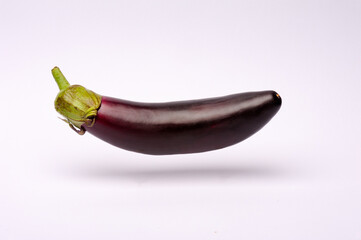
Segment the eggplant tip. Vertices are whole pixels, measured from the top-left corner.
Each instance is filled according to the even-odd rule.
[[[274,99],[274,103],[279,106],[281,106],[282,102],[282,98],[281,97],[276,91],[272,91],[273,99]]]

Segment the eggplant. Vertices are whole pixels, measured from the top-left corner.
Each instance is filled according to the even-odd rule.
[[[79,85],[70,85],[59,69],[56,67],[52,69],[52,73],[59,87],[60,91],[55,100],[55,108],[66,119],[62,119],[69,124],[71,128],[81,135],[87,132],[113,145],[123,149],[144,154],[159,155],[194,153],[204,152],[224,148],[240,142],[251,136],[265,126],[280,109],[282,101],[280,95],[273,90],[241,93],[221,97],[184,101],[179,101],[163,103],[143,103],[109,97],[100,95]]]

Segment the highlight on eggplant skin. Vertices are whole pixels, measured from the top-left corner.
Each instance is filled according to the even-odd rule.
[[[79,134],[84,134],[86,131],[99,138],[113,145],[123,149],[144,154],[159,155],[196,153],[220,149],[239,143],[255,133],[265,126],[280,109],[282,102],[280,95],[274,91],[264,91],[241,93],[221,97],[184,101],[161,103],[142,103],[99,95],[79,85],[70,85],[56,66],[52,71],[54,77],[58,84],[60,91],[55,101],[56,110],[65,117],[65,121]]]

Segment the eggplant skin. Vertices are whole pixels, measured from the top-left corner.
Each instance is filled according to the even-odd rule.
[[[115,146],[131,151],[145,154],[158,155],[197,153],[219,149],[233,145],[246,139],[261,129],[280,109],[282,101],[280,96],[274,91],[260,91],[235,94],[221,97],[196,100],[161,103],[143,103],[135,102],[103,96],[93,127],[83,126],[89,133]]]

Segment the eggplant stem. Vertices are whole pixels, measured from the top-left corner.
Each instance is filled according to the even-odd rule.
[[[52,70],[52,74],[60,90],[60,91],[64,90],[70,86],[69,82],[67,80],[63,74],[58,67],[54,67]]]
[[[95,123],[97,112],[100,107],[101,103],[101,96],[87,89],[80,85],[70,85],[69,83],[58,67],[54,67],[51,71],[54,78],[60,90],[55,100],[55,109],[66,119],[61,119],[65,122],[76,132],[80,135],[83,135],[86,131],[85,127],[92,127]]]

